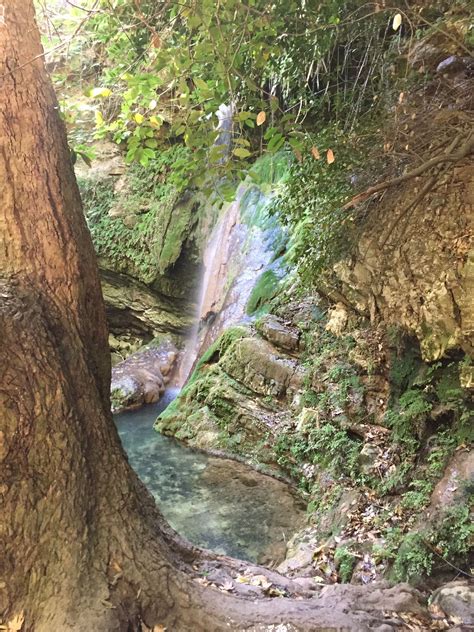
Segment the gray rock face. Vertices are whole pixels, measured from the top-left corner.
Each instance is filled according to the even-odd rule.
[[[270,314],[261,318],[256,325],[258,331],[263,337],[278,348],[291,353],[299,351],[299,341],[300,333],[298,329],[289,325],[284,321],[276,316]]]
[[[172,300],[164,295],[154,291],[147,286],[125,275],[101,269],[101,275],[102,289],[106,305],[110,330],[117,336],[124,334],[134,334],[147,342],[160,334],[170,334],[181,335],[191,327],[193,320],[192,306],[189,302],[178,299]]]
[[[279,398],[296,391],[302,386],[304,375],[304,370],[296,361],[276,351],[274,347],[267,342],[258,338],[248,337],[237,341],[232,349],[228,351],[222,359],[222,367],[227,374],[253,391],[261,395],[272,395]]]
[[[413,212],[407,216],[403,229],[392,230],[388,217],[392,223],[403,217],[403,205],[410,199],[411,192],[393,191],[385,197],[386,208],[394,209],[380,221],[375,221],[366,227],[358,245],[358,251],[353,259],[337,263],[334,270],[342,285],[342,294],[360,311],[370,315],[372,321],[381,319],[388,324],[395,324],[414,334],[419,339],[423,359],[429,362],[440,358],[450,349],[461,347],[468,355],[474,351],[474,255],[472,236],[474,229],[474,169],[466,162],[455,167],[449,184],[444,183],[431,192]],[[420,188],[425,183],[420,179]],[[465,375],[466,384],[470,378]]]
[[[466,580],[458,580],[449,583],[437,589],[433,594],[432,599],[432,603],[437,605],[445,612],[448,617],[453,618],[457,620],[461,619],[462,624],[467,625],[474,625],[474,585]]]
[[[165,389],[165,385],[169,382],[170,373],[176,360],[177,350],[171,342],[164,342],[157,348],[149,348],[135,353],[112,369],[111,395],[112,405],[112,412],[116,413],[123,410],[158,401]]]
[[[358,459],[361,470],[364,474],[371,474],[376,470],[375,464],[379,456],[379,449],[374,445],[368,443],[363,446]]]

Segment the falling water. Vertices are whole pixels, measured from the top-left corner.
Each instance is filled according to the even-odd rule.
[[[196,321],[184,349],[179,374],[178,385],[182,387],[191,373],[196,361],[226,328],[250,320],[246,313],[246,306],[252,291],[259,276],[274,258],[274,235],[272,230],[252,224],[252,219],[261,198],[256,199],[245,195],[248,191],[248,185],[242,183],[237,190],[235,201],[228,205],[212,232],[205,250],[203,272],[200,288]]]

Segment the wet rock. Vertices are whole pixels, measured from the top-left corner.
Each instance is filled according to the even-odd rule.
[[[298,329],[289,325],[284,321],[276,316],[272,315],[266,315],[259,320],[256,325],[258,331],[263,337],[278,348],[291,353],[297,352],[299,348],[299,343],[300,333]]]
[[[288,391],[295,391],[302,387],[303,379],[305,374],[303,368],[294,360],[277,353],[274,347],[267,342],[256,338],[244,338],[235,342],[221,360],[222,367],[228,375],[237,380],[256,393],[264,395],[271,395],[278,398],[285,397]]]
[[[437,589],[432,596],[431,603],[440,607],[447,616],[465,625],[474,625],[474,585],[466,580],[458,580],[449,583]]]
[[[177,350],[171,342],[164,342],[157,348],[148,348],[131,355],[127,359],[113,367],[112,372],[111,390],[112,412],[116,413],[122,410],[158,401],[165,388],[165,384],[169,381],[168,376],[176,360]]]

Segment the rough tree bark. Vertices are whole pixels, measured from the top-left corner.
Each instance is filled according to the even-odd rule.
[[[318,630],[340,625],[363,631],[382,620],[380,596],[392,594],[386,589],[366,593],[361,606],[361,589],[335,588],[334,596],[300,600],[237,597],[196,583],[197,567],[212,556],[185,543],[166,525],[153,500],[128,465],[109,411],[109,387],[110,371],[105,314],[93,248],[83,215],[64,131],[52,87],[44,69],[32,0],[6,0],[0,27],[0,540],[0,619],[10,630],[34,630],[38,632],[144,630],[160,624],[174,631],[276,629],[270,625],[292,621],[282,629]],[[232,574],[240,564],[223,557],[215,562]]]

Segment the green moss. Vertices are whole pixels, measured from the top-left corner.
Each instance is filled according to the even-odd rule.
[[[341,546],[336,549],[334,557],[334,561],[340,578],[342,582],[350,582],[357,560],[356,556],[345,546]]]
[[[247,303],[246,310],[247,314],[251,315],[264,308],[277,294],[279,287],[280,279],[274,270],[270,269],[261,274],[254,287]]]
[[[416,583],[420,581],[422,577],[430,575],[434,564],[433,554],[427,546],[423,535],[419,533],[410,533],[404,537],[397,552],[392,571],[392,576],[395,581],[406,581]]]
[[[241,326],[236,326],[225,331],[208,349],[199,360],[190,378],[178,397],[161,413],[154,426],[157,431],[173,434],[179,429],[186,433],[186,439],[196,435],[189,425],[193,420],[192,415],[200,408],[205,406],[213,416],[215,423],[222,428],[226,426],[233,411],[231,400],[223,395],[227,388],[233,388],[236,392],[243,391],[249,394],[247,389],[225,374],[218,365],[218,360],[232,345],[236,341],[248,335],[248,329]]]
[[[271,184],[275,184],[284,180],[289,176],[290,167],[294,160],[293,154],[288,151],[283,150],[275,154],[266,154],[260,157],[253,165],[250,171],[250,176],[253,181],[260,185]]]
[[[282,220],[288,224],[291,238],[287,256],[289,261],[297,265],[302,283],[309,288],[317,287],[318,283],[331,268],[334,263],[348,254],[356,240],[356,229],[359,210],[344,208],[344,204],[354,191],[348,174],[356,174],[358,170],[367,170],[367,157],[377,135],[377,121],[367,118],[357,131],[350,134],[336,123],[328,126],[311,135],[307,135],[304,146],[300,148],[303,155],[309,157],[299,162],[294,160],[290,172],[276,202]],[[312,160],[310,151],[315,145],[322,154],[331,148],[335,156],[335,162],[328,166],[325,160]]]
[[[86,217],[97,254],[108,261],[116,270],[128,273],[146,283],[150,283],[176,262],[195,222],[198,204],[194,199],[188,197],[179,202],[182,197],[181,189],[174,183],[172,169],[176,161],[185,159],[189,152],[183,147],[177,145],[162,153],[145,167],[133,163],[127,174],[127,191],[120,194],[114,192],[114,181],[110,178],[100,180],[80,179],[79,184]],[[113,208],[116,216],[112,217],[108,214]]]
[[[193,381],[198,374],[199,369],[205,364],[216,361],[225,353],[232,343],[244,337],[249,334],[249,330],[242,326],[236,326],[226,330],[203,354],[196,365],[195,371],[191,377],[190,381]]]

